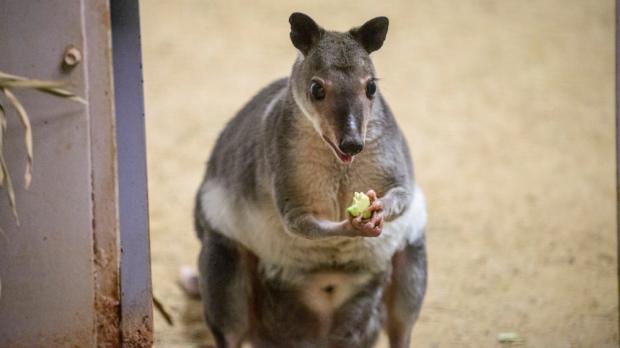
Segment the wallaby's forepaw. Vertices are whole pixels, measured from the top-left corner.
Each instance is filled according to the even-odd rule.
[[[377,196],[374,190],[369,190],[366,194],[370,199],[371,205],[365,210],[371,213],[370,218],[366,219],[361,218],[365,214],[361,214],[354,218],[350,217],[351,224],[356,231],[360,233],[361,236],[372,237],[376,237],[380,235],[384,224],[383,209],[383,204],[381,200],[377,198]]]

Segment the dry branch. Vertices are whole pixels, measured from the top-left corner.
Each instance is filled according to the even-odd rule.
[[[19,100],[10,89],[34,89],[38,91],[60,97],[84,104],[87,104],[84,99],[67,90],[60,88],[66,84],[62,82],[31,79],[5,73],[0,71],[0,88],[6,99],[16,111],[19,117],[24,130],[24,139],[26,150],[27,163],[24,178],[24,185],[27,190],[32,180],[33,162],[33,150],[32,129],[29,117],[25,108]],[[10,176],[8,168],[4,155],[4,143],[7,126],[7,117],[6,110],[0,102],[0,187],[6,187],[9,203],[16,220],[17,225],[19,225],[19,220],[16,207],[14,188]]]

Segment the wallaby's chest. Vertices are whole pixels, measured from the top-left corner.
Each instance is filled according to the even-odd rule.
[[[389,188],[383,174],[383,170],[371,156],[373,155],[357,157],[350,166],[345,166],[335,161],[333,154],[316,152],[310,154],[296,164],[291,180],[295,180],[296,193],[300,196],[298,201],[305,202],[307,211],[312,211],[324,218],[336,221],[346,219],[345,210],[350,205],[354,192],[366,192],[371,189],[375,190],[380,196]]]

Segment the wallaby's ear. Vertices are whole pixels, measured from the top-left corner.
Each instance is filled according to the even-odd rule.
[[[298,49],[305,55],[306,55],[315,43],[319,40],[322,29],[315,23],[313,19],[303,13],[295,12],[289,18],[289,22],[291,26],[290,38],[294,46]]]
[[[387,17],[377,17],[368,21],[360,27],[351,29],[350,33],[365,49],[369,53],[377,50],[381,48],[386,37],[389,24],[389,21]]]

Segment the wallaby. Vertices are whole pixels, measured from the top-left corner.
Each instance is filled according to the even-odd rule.
[[[408,146],[387,104],[379,91],[377,78],[369,54],[382,46],[388,30],[388,18],[377,17],[347,32],[325,31],[304,13],[292,13],[290,39],[299,52],[290,77],[275,81],[259,92],[226,126],[219,137],[207,165],[206,175],[196,197],[195,226],[202,245],[199,260],[199,286],[204,308],[204,316],[218,347],[238,347],[246,341],[257,347],[372,347],[382,326],[386,331],[391,347],[409,347],[411,332],[420,310],[426,287],[426,260],[425,241],[426,209],[423,193],[415,183]],[[345,210],[356,191],[366,192],[371,200],[371,218],[351,217]]]

